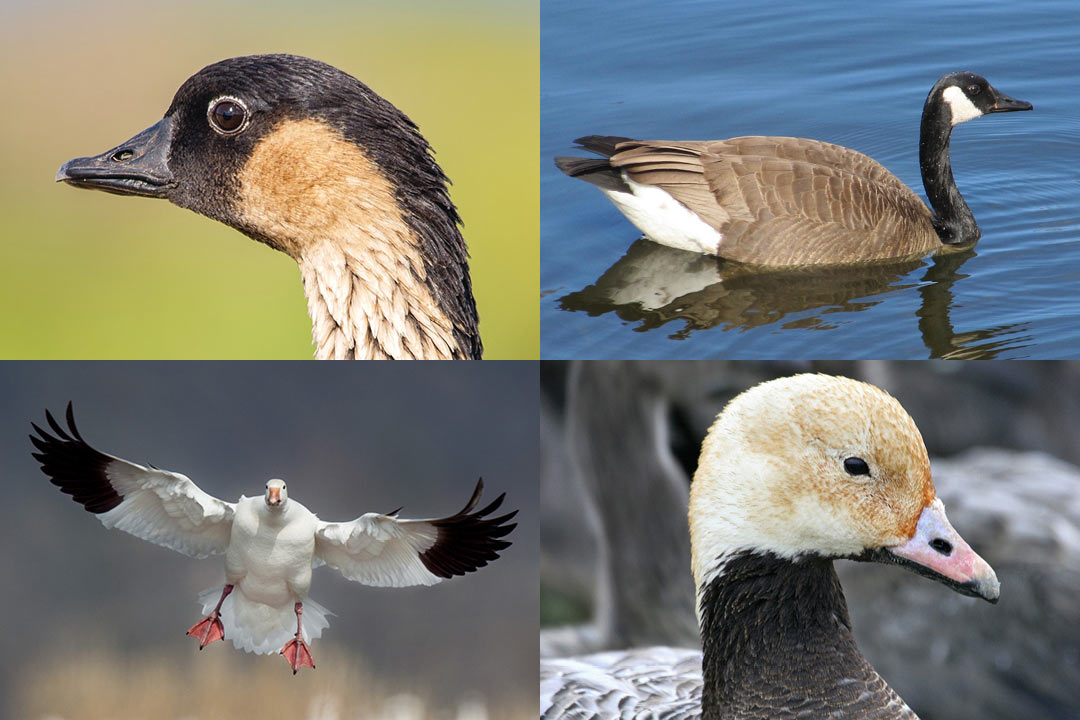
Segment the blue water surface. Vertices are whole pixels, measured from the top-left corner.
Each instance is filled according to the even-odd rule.
[[[752,2],[667,1],[580,2],[544,0],[541,5],[542,358],[771,358],[1080,357],[1080,3],[1070,0],[1035,2]],[[670,250],[637,238],[641,235],[598,190],[557,170],[552,157],[574,154],[573,139],[587,134],[607,134],[649,139],[714,139],[753,134],[807,137],[849,146],[875,158],[923,196],[918,164],[919,119],[926,94],[939,76],[955,70],[978,71],[1003,93],[1033,103],[1035,111],[987,116],[956,128],[952,141],[953,173],[984,234],[972,252],[900,263],[784,273],[746,273],[713,258]]]

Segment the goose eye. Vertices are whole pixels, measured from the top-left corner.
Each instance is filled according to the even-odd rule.
[[[212,102],[208,111],[208,119],[213,129],[221,135],[232,135],[241,132],[247,126],[248,113],[246,108],[238,99],[225,97]]]
[[[981,87],[978,85],[969,85],[967,91],[969,96],[973,96],[978,95],[981,91]]]
[[[844,469],[851,475],[870,475],[870,470],[867,464],[863,459],[856,457],[849,457],[844,460]]]

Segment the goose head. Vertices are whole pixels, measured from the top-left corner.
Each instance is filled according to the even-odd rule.
[[[1032,110],[1033,106],[1027,102],[1013,99],[997,90],[984,78],[971,72],[962,71],[945,74],[933,86],[924,104],[920,132],[920,167],[925,191],[934,213],[932,224],[941,242],[950,245],[967,245],[977,241],[981,234],[972,212],[958,190],[952,173],[949,146],[952,128],[959,124],[990,113]]]
[[[460,219],[447,191],[448,181],[413,121],[357,79],[325,63],[293,55],[276,54],[230,58],[205,67],[180,85],[163,119],[123,143],[99,155],[70,160],[59,169],[55,179],[80,188],[163,199],[223,223],[294,258],[300,264],[320,357],[479,357],[481,349]]]
[[[927,105],[942,103],[948,110],[947,117],[948,123],[952,126],[992,113],[1033,110],[1031,103],[1014,99],[997,90],[983,77],[974,73],[963,71],[948,74],[939,79],[928,96]]]
[[[742,552],[769,553],[794,562],[806,557],[842,558],[898,564],[943,583],[961,593],[996,602],[1000,589],[993,569],[975,553],[951,526],[933,485],[927,452],[916,424],[895,399],[874,386],[845,378],[806,374],[770,381],[749,389],[730,402],[708,432],[692,484],[689,514],[694,577],[699,591],[721,573],[726,559]]]
[[[267,482],[264,497],[266,505],[270,510],[278,512],[284,509],[288,500],[288,495],[285,481],[278,479],[272,479]]]
[[[424,183],[434,186],[434,199],[449,208],[448,221],[458,222],[445,190],[446,177],[432,160],[430,147],[406,116],[355,78],[325,63],[294,55],[258,55],[227,59],[205,67],[180,85],[162,120],[101,155],[74,159],[61,166],[56,179],[76,187],[162,199],[222,222],[293,255],[301,253],[335,217],[315,220],[320,210],[332,213],[370,211],[389,221],[387,216],[402,214],[396,202]],[[367,197],[367,202],[348,208],[336,203],[341,193]],[[371,223],[371,218],[355,217],[357,223]]]

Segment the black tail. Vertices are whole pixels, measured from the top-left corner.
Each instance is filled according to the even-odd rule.
[[[613,169],[607,159],[616,153],[618,143],[631,142],[631,139],[617,136],[600,136],[596,135],[579,138],[574,141],[583,149],[604,156],[605,159],[599,159],[572,157],[556,157],[555,162],[559,169],[569,176],[578,178],[595,185],[604,190],[629,193],[632,191],[624,180],[620,171]]]
[[[574,141],[581,148],[602,156],[610,157],[617,152],[617,144],[634,141],[630,138],[615,136],[590,135],[579,138]]]

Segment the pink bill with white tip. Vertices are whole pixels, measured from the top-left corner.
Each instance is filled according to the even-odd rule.
[[[948,521],[941,499],[935,498],[931,504],[924,508],[918,520],[915,535],[905,543],[887,548],[891,553],[934,572],[957,583],[972,585],[977,594],[990,601],[996,601],[1000,593],[1000,586],[995,573],[988,563],[975,553]]]

